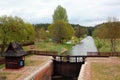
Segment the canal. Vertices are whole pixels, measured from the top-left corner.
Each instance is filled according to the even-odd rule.
[[[93,38],[90,36],[88,36],[82,40],[81,41],[80,43],[74,46],[73,46],[71,50],[66,52],[66,54],[73,55],[87,55],[87,52],[97,52],[97,49],[94,42]]]
[[[65,54],[70,55],[87,55],[87,52],[97,52],[97,49],[94,42],[93,38],[91,36],[87,36],[87,37],[80,41],[80,43],[74,46],[73,46],[71,50],[66,52]],[[77,80],[77,78],[71,78],[62,77],[53,79],[54,80]]]

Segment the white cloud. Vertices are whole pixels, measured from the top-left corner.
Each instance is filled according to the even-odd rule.
[[[0,16],[5,15],[9,15],[22,17],[24,20],[33,23],[48,23],[52,22],[52,16],[54,12],[54,9],[59,5],[64,6],[62,7],[66,8],[70,23],[74,23],[87,26],[93,26],[99,23],[100,23],[104,22],[106,18],[110,16],[114,16],[120,19],[120,1],[118,0],[0,0]]]

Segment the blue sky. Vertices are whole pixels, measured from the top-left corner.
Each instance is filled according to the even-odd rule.
[[[4,15],[8,15],[17,16],[21,17],[24,21],[32,23],[52,23],[52,16],[54,12],[54,11],[59,4],[67,10],[68,20],[69,18],[69,23],[79,24],[85,26],[94,26],[98,24],[106,21],[108,17],[115,17],[119,19],[120,19],[120,0],[0,0],[0,16]]]

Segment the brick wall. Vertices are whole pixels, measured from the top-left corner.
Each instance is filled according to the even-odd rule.
[[[52,80],[53,68],[53,63],[54,62],[50,61],[49,62],[42,67],[43,68],[38,69],[38,71],[37,71],[31,75],[29,76],[25,79],[23,80]]]

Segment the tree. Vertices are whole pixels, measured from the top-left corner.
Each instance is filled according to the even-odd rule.
[[[92,33],[94,29],[94,27],[87,27],[87,35],[92,36]]]
[[[11,42],[16,42],[17,41],[22,43],[23,42],[26,40],[27,40],[28,35],[27,31],[28,33],[28,28],[24,27],[26,26],[24,22],[21,18],[17,17],[7,16],[3,16],[1,17],[0,18],[0,38],[2,42],[3,46],[1,48],[1,52],[3,52],[4,51],[6,46],[5,45],[10,43]]]
[[[64,41],[62,40],[67,40],[71,39],[72,35],[73,37],[74,31],[71,25],[62,21],[58,21],[54,23],[49,26],[48,29],[50,33],[52,39],[58,43],[62,43]]]
[[[104,27],[105,29],[105,23],[102,24],[99,25],[98,24],[92,34],[94,38],[95,37],[99,37],[99,39],[105,39],[105,33],[104,33],[105,31]]]
[[[118,20],[117,22],[115,18],[110,18],[107,23],[104,23],[100,25],[99,26],[95,31],[94,34],[100,38],[101,39],[109,39],[111,42],[111,51],[114,52],[116,51],[115,45],[116,47],[115,41],[120,38],[120,23]]]
[[[27,41],[29,42],[33,42],[35,39],[35,31],[33,26],[29,23],[25,23],[26,30],[27,36]]]
[[[43,41],[48,39],[48,35],[44,27],[42,27],[39,31],[39,39]]]
[[[68,22],[68,18],[67,14],[66,9],[62,7],[59,5],[58,6],[54,12],[53,17],[53,22],[55,22],[61,20],[65,22]]]
[[[86,32],[86,30],[80,26],[76,26],[74,29],[75,31],[75,35],[78,39],[79,38],[85,34]]]

